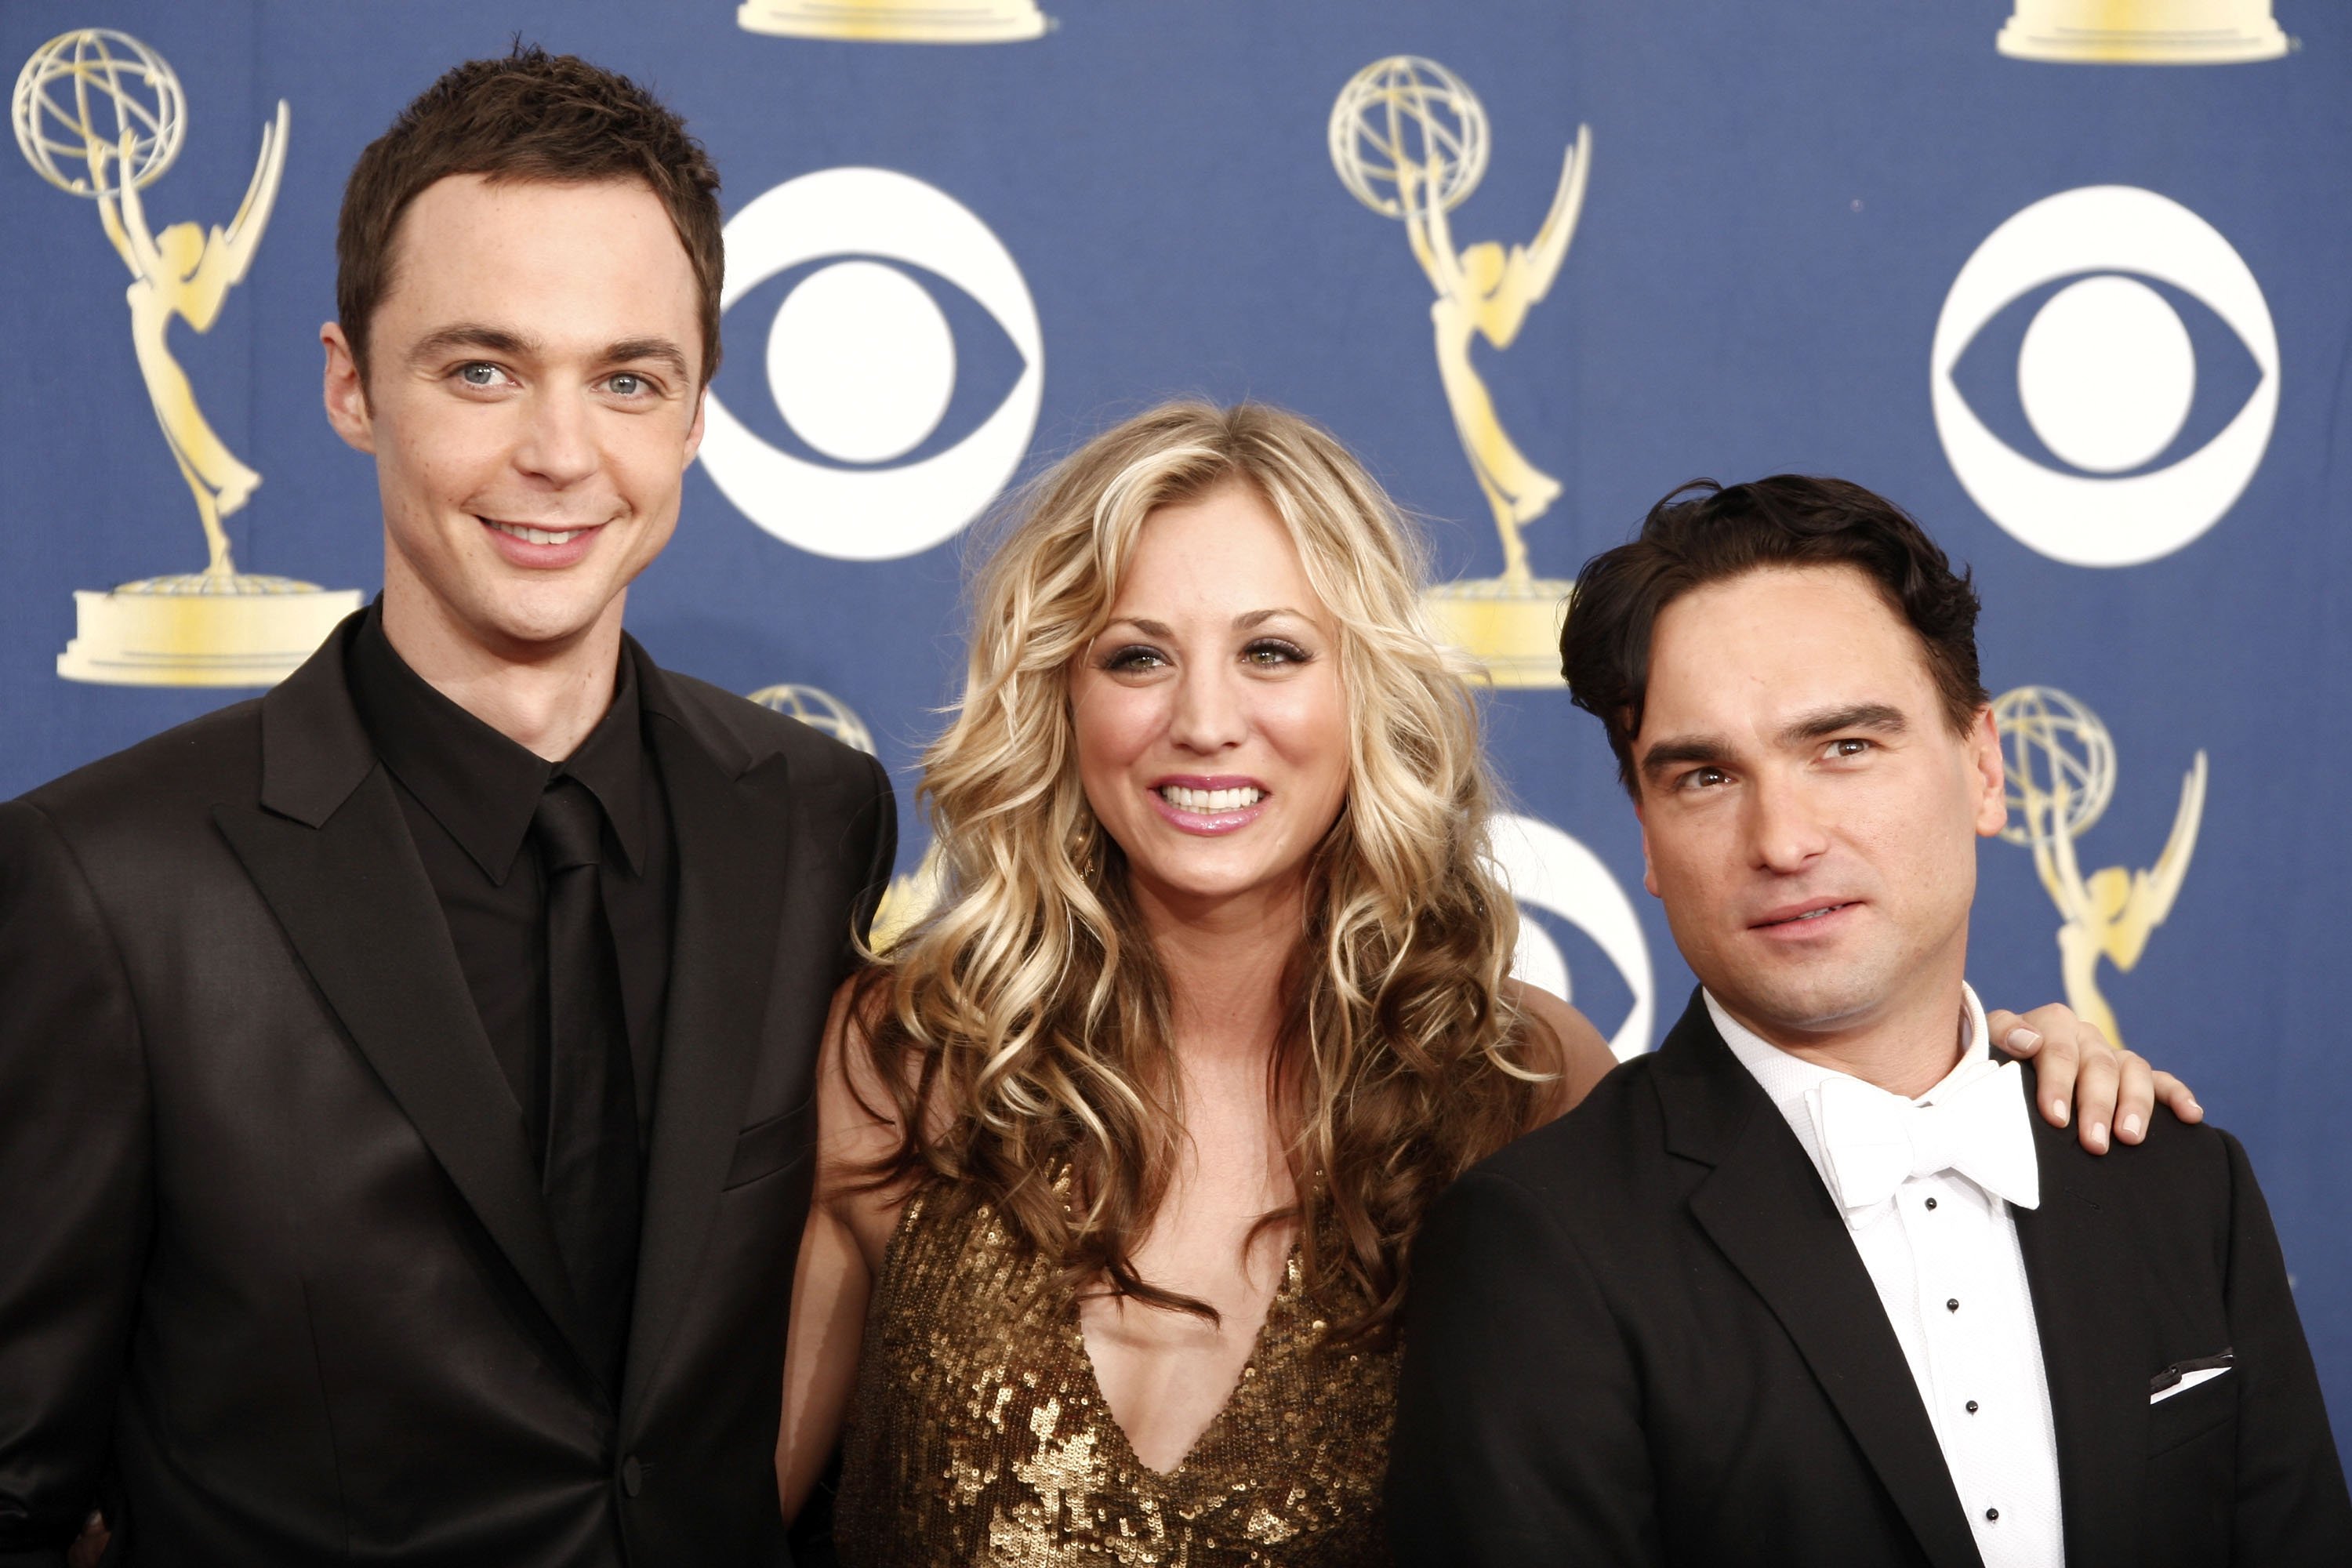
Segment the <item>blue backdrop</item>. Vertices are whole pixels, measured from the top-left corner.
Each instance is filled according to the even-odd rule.
[[[320,414],[318,326],[332,314],[334,213],[353,157],[443,68],[524,37],[627,71],[681,110],[719,163],[730,218],[802,175],[874,169],[776,198],[804,255],[730,227],[730,272],[774,271],[730,300],[719,395],[740,434],[688,476],[678,538],[633,593],[629,625],[664,663],[746,690],[796,682],[811,712],[856,715],[901,781],[959,678],[965,520],[1000,489],[1119,414],[1173,392],[1276,400],[1328,422],[1432,525],[1441,579],[1494,576],[1503,557],[1432,355],[1432,288],[1399,223],[1360,204],[1335,172],[1326,128],[1340,89],[1384,56],[1434,60],[1476,93],[1493,149],[1485,179],[1450,216],[1456,244],[1534,238],[1580,124],[1591,127],[1590,181],[1565,267],[1513,344],[1474,353],[1501,425],[1564,491],[1527,532],[1538,575],[1566,578],[1679,479],[1798,469],[1846,475],[1905,501],[1979,578],[1988,685],[2053,688],[2101,719],[2113,743],[2112,803],[2076,837],[2081,868],[2187,868],[2138,967],[2096,973],[2128,1042],[2185,1077],[2250,1149],[2271,1197],[2343,1443],[2352,1438],[2352,1142],[2337,1131],[2352,1075],[2336,1032],[2349,1010],[2351,549],[2336,486],[2352,466],[2352,18],[2338,5],[2278,0],[2294,49],[2269,62],[2190,68],[2028,62],[1995,51],[2011,0],[1765,6],[1728,0],[1473,0],[1146,5],[1048,0],[1043,37],[971,47],[777,37],[741,26],[733,2],[12,3],[0,15],[0,65],[75,27],[120,28],[168,60],[186,95],[184,148],[143,195],[151,223],[229,221],[278,100],[291,110],[284,179],[248,275],[210,331],[169,339],[212,426],[265,482],[229,524],[240,568],[373,593],[382,575],[372,470]],[[0,337],[18,346],[0,405],[0,795],[13,793],[247,692],[72,682],[57,673],[81,591],[203,565],[201,533],[133,358],[122,270],[89,202],[0,157]],[[1691,982],[1640,881],[1638,842],[1597,726],[1550,689],[1493,697],[1495,748],[1530,829],[1530,910],[1604,1033],[1675,1012]],[[1971,973],[1990,1002],[2019,1006],[2063,996],[2057,904],[2026,847],[1985,846]],[[912,280],[939,308],[899,321],[869,269],[793,316],[786,301],[845,257]],[[815,416],[833,400],[920,437],[901,456],[858,463]],[[2162,857],[2198,752],[2210,767],[2191,853]],[[876,353],[811,363],[794,349],[865,332]],[[1939,413],[1934,345],[1973,327]],[[2067,293],[2082,278],[2137,279],[2137,289]],[[1990,315],[1954,293],[1968,267]]]

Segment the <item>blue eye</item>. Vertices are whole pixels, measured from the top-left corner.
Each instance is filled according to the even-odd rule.
[[[1003,326],[968,291],[929,269],[902,262],[831,257],[786,269],[730,306],[726,318],[733,342],[712,388],[747,431],[802,461],[836,469],[887,469],[915,465],[959,445],[1002,405],[1027,366],[1021,351]],[[871,437],[841,409],[851,399],[875,406]],[[898,350],[885,367],[872,363],[877,339]],[[898,385],[874,385],[877,367]]]
[[[487,388],[495,384],[499,375],[498,367],[484,362],[474,362],[462,366],[458,373],[460,379],[467,385],[478,388]]]
[[[2278,416],[2280,360],[2276,329],[2258,280],[2227,238],[2194,211],[2152,190],[2112,184],[2068,190],[2031,204],[1997,226],[1958,268],[1937,317],[1930,353],[1930,393],[1937,430],[1955,475],[1985,514],[2023,545],[2069,565],[2113,568],[2147,563],[2187,546],[2227,515],[2261,466]]]
[[[2050,468],[2116,479],[2167,468],[2205,447],[2245,405],[2263,380],[2263,371],[2240,335],[2196,295],[2154,278],[2126,273],[2089,273],[2058,279],[2021,293],[1980,328],[1951,371],[1953,383],[1977,418],[2016,451]],[[2111,399],[2103,410],[2091,406],[2102,378],[2138,376],[2169,382],[2118,414]],[[2119,364],[2068,363],[2095,354],[2101,338],[2126,334],[2136,341]]]
[[[839,560],[878,561],[910,555],[940,544],[981,515],[1019,468],[1043,402],[1044,348],[1038,315],[1017,260],[980,216],[943,190],[892,170],[848,166],[800,175],[760,195],[727,222],[727,310],[734,343],[708,400],[699,462],[725,499],[754,524],[790,545]]]

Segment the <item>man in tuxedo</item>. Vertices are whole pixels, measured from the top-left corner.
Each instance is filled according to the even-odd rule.
[[[2352,1563],[2352,1510],[2267,1209],[2235,1140],[2159,1111],[2140,1148],[2104,1161],[2032,1114],[2032,1070],[1989,1051],[1983,1013],[1963,979],[1976,847],[2005,820],[2001,753],[1977,669],[1974,593],[1912,521],[1859,486],[1783,476],[1738,487],[1689,486],[1653,510],[1638,539],[1586,566],[1562,642],[1572,698],[1603,721],[1643,827],[1646,879],[1702,987],[1659,1051],[1612,1072],[1575,1111],[1475,1168],[1436,1205],[1416,1243],[1389,1496],[1402,1563],[2317,1564]]]
[[[717,355],[721,253],[716,173],[677,118],[631,82],[572,58],[523,48],[450,71],[362,154],[341,214],[337,321],[323,328],[329,419],[375,463],[386,540],[384,592],[282,685],[0,805],[0,1563],[57,1563],[101,1500],[118,1559],[138,1563],[738,1564],[787,1561],[772,1468],[791,1275],[809,1188],[813,1069],[826,1004],[893,860],[893,795],[874,761],[713,687],[661,669],[621,629],[625,589],[673,532]]]

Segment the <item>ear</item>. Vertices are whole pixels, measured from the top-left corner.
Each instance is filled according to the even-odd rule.
[[[331,426],[346,443],[360,451],[373,454],[375,450],[372,410],[368,401],[364,381],[345,335],[339,322],[330,321],[321,326],[320,337],[325,354],[322,394],[325,411]]]
[[[1970,783],[1975,795],[1974,827],[1979,837],[1996,837],[2007,824],[2008,807],[2005,792],[2005,767],[2000,736],[1989,704],[1979,708],[1969,727],[1967,746]]]

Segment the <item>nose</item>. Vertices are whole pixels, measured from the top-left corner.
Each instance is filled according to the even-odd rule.
[[[535,389],[525,416],[525,426],[513,456],[520,469],[559,489],[576,483],[594,473],[599,459],[590,423],[590,409],[584,390],[554,384]]]
[[[1822,804],[1801,779],[1779,774],[1769,769],[1752,780],[1748,795],[1748,826],[1750,859],[1760,868],[1781,874],[1798,873],[1828,849],[1830,835]]]
[[[1221,667],[1192,664],[1180,670],[1176,683],[1169,733],[1171,742],[1179,748],[1203,755],[1239,745],[1248,732],[1248,719],[1235,675]]]

